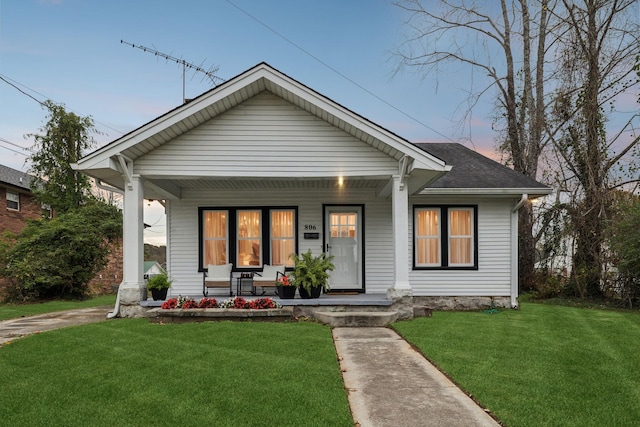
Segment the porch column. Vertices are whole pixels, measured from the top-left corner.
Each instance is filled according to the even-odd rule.
[[[143,277],[144,250],[143,241],[143,205],[144,201],[142,179],[139,175],[131,175],[130,181],[125,185],[123,215],[123,281],[119,288],[120,305],[120,317],[139,317],[144,311],[139,305],[140,300],[146,300],[147,292]]]
[[[394,246],[394,283],[387,293],[389,297],[396,298],[413,295],[409,279],[409,251],[408,202],[408,192],[407,187],[400,176],[393,176],[392,204],[393,238]]]

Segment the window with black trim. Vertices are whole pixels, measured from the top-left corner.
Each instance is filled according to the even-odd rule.
[[[297,252],[297,207],[252,207],[250,208],[199,208],[200,250],[200,270],[205,269],[209,265],[220,265],[228,263],[233,263],[235,269],[261,269],[264,264],[292,266],[291,253]]]
[[[414,206],[414,222],[413,233],[414,242],[413,265],[414,269],[477,269],[477,206]]]

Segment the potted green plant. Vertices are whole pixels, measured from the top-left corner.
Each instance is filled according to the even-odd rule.
[[[332,261],[334,257],[323,253],[317,256],[312,255],[311,249],[300,255],[294,254],[290,255],[294,262],[292,275],[296,286],[298,287],[301,298],[318,298],[322,290],[329,290],[328,278],[330,277],[328,272],[334,270],[335,267]]]
[[[172,282],[166,273],[154,275],[148,279],[147,285],[147,289],[151,291],[153,300],[166,300],[167,292]]]

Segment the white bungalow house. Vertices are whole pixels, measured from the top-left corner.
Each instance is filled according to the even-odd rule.
[[[134,316],[140,313],[139,302],[146,297],[143,278],[143,199],[164,200],[167,217],[167,269],[173,280],[171,295],[199,295],[202,290],[202,273],[209,264],[232,263],[235,272],[260,270],[264,264],[290,265],[290,252],[327,252],[335,256],[336,269],[331,276],[331,291],[341,292],[453,299],[492,297],[506,305],[517,305],[517,217],[519,207],[529,199],[548,194],[551,189],[457,144],[413,144],[264,63],[256,66],[82,158],[75,167],[104,184],[124,191],[124,275],[120,290],[120,316]]]

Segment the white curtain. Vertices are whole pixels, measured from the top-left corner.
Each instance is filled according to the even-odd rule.
[[[210,264],[215,265],[222,265],[227,263],[228,234],[227,219],[228,216],[227,211],[205,211],[204,214],[204,260],[203,264],[205,267]]]

